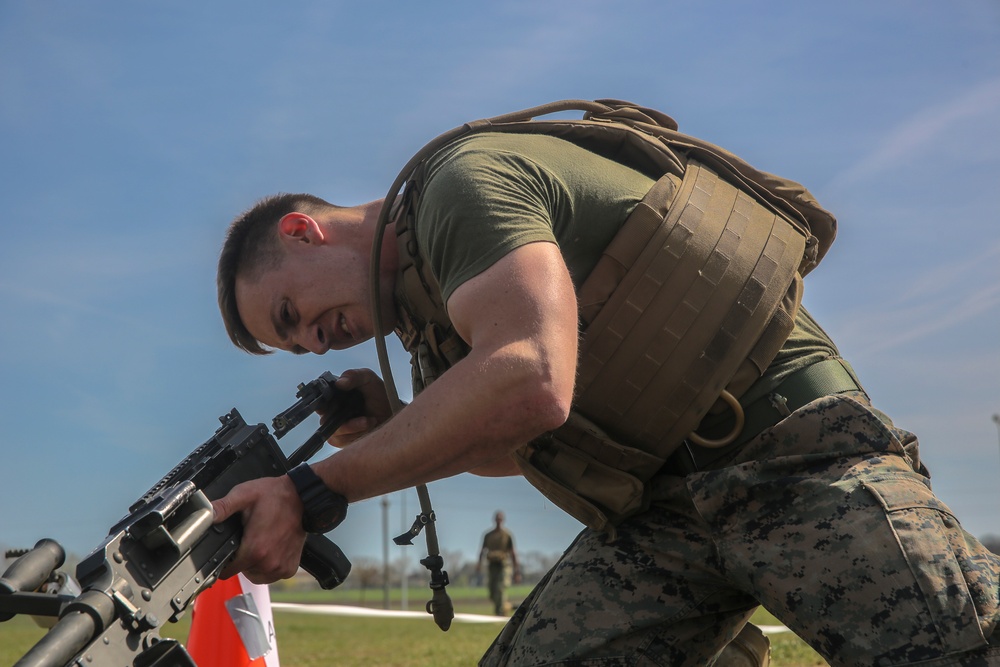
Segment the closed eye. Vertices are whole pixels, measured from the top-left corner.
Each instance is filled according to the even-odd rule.
[[[286,300],[281,302],[277,315],[272,320],[272,325],[279,340],[283,343],[290,341],[289,331],[295,328],[297,321],[297,317],[289,302]],[[295,354],[304,354],[309,351],[298,345],[294,345],[288,350]]]
[[[295,325],[289,304],[286,300],[282,305],[279,314],[280,321],[284,326],[289,328]]]
[[[279,319],[283,328],[281,332],[283,339],[287,339],[287,330],[296,327],[297,319],[290,306],[288,301],[283,302],[279,312]],[[308,354],[308,350],[298,345],[294,345],[288,350],[292,353],[298,355]]]

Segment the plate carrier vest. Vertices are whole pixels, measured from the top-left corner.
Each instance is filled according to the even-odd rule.
[[[408,163],[390,191],[380,217],[381,229],[390,218],[395,225],[400,265],[395,296],[399,320],[396,332],[410,353],[414,394],[467,354],[469,348],[452,327],[436,279],[417,249],[414,228],[427,158],[455,139],[477,132],[539,133],[558,137],[648,174],[657,181],[623,224],[577,292],[582,333],[573,408],[565,425],[518,449],[514,456],[523,475],[555,504],[590,527],[614,535],[614,524],[648,507],[648,483],[685,439],[707,448],[730,445],[742,428],[742,409],[737,399],[763,374],[791,332],[802,295],[802,277],[821,261],[836,234],[836,221],[802,185],[759,171],[723,148],[678,132],[676,121],[660,112],[618,100],[567,100],[463,125],[431,142]],[[695,431],[706,413],[733,410],[737,424],[729,436],[716,440],[702,439]],[[572,110],[585,112],[582,120],[534,120],[539,116]],[[383,375],[389,377],[386,360],[381,358]]]

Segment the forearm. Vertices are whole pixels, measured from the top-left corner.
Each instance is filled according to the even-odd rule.
[[[509,455],[519,446],[562,423],[572,390],[571,383],[553,381],[546,364],[536,353],[519,348],[483,354],[474,353],[462,360],[416,397],[413,403],[372,433],[313,467],[329,486],[353,502],[469,471],[490,474],[517,474]]]
[[[518,248],[455,290],[447,304],[456,331],[469,345],[472,351],[419,394],[412,403],[378,429],[315,467],[327,484],[353,502],[479,468],[492,470],[496,463],[528,441],[561,425],[569,415],[575,378],[578,335],[577,307],[572,282],[555,244],[537,243]]]
[[[498,459],[472,468],[468,472],[475,475],[483,477],[500,477],[521,476],[521,471],[517,464],[511,455],[506,455]]]

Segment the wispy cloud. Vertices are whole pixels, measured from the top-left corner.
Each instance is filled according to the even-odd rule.
[[[903,163],[931,147],[948,132],[961,124],[980,117],[996,118],[1000,113],[1000,77],[986,81],[949,101],[926,108],[891,130],[883,140],[875,145],[873,150],[834,178],[829,186],[833,188],[846,187],[874,174],[890,169]]]
[[[489,11],[492,20],[503,30],[503,39],[497,39],[500,32],[485,38],[480,48],[459,58],[446,52],[437,63],[444,74],[437,78],[438,84],[423,91],[421,98],[410,101],[405,118],[416,126],[424,123],[426,118],[441,118],[441,108],[469,108],[470,104],[478,105],[483,116],[513,111],[519,105],[527,106],[548,101],[547,97],[559,95],[562,81],[569,67],[621,14],[607,11],[603,4],[594,0],[580,0],[569,11],[564,3],[539,3],[528,0],[520,3],[498,5]],[[545,90],[546,98],[532,97],[522,102],[529,92]]]
[[[914,276],[908,289],[890,303],[879,303],[877,308],[851,319],[855,324],[846,326],[844,333],[853,340],[864,341],[863,353],[875,354],[898,348],[904,344],[943,331],[965,327],[972,321],[991,313],[1000,314],[1000,240],[969,256],[925,270]],[[870,336],[872,330],[881,332],[879,336]]]
[[[991,283],[997,281],[983,280],[984,276],[988,278],[991,271],[995,274],[1000,263],[1000,239],[983,246],[969,243],[970,254],[941,265],[929,269],[925,267],[919,275],[913,277],[907,290],[900,295],[900,301],[905,302],[918,301],[941,294],[952,296],[957,292],[966,291],[965,286],[982,282]]]

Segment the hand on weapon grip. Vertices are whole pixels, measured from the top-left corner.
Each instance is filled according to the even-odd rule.
[[[221,573],[221,578],[228,578],[241,572],[254,584],[267,584],[291,577],[297,572],[306,536],[301,524],[302,505],[294,486],[286,475],[276,477],[265,477],[238,484],[225,496],[212,503],[215,516],[214,523],[220,523],[236,514],[240,514],[243,522],[243,535],[235,556]]]
[[[352,369],[343,372],[334,385],[342,391],[358,390],[364,398],[364,414],[346,421],[328,440],[329,444],[339,448],[349,445],[391,417],[391,409],[386,394],[385,386],[381,378],[371,369]],[[316,411],[321,415],[321,419],[325,420],[325,412],[321,409]]]

